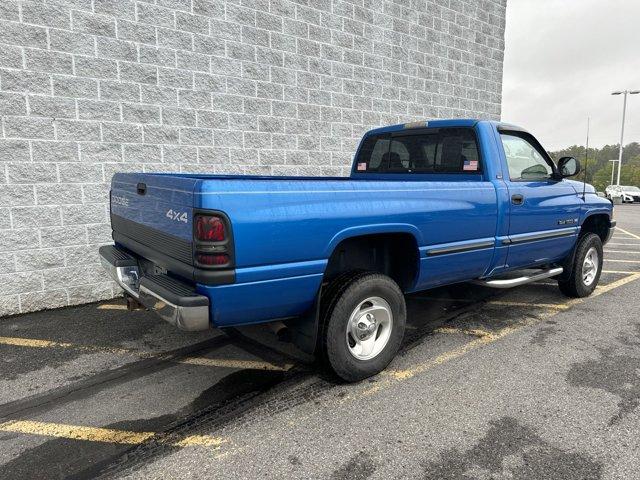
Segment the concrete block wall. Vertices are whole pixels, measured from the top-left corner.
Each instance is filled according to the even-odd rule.
[[[99,267],[96,247],[110,241],[108,218],[108,183],[115,171],[150,171],[325,175],[346,175],[361,133],[375,126],[425,118],[472,117],[499,118],[506,0],[29,0],[1,0],[0,11],[0,316],[109,298],[119,293]]]

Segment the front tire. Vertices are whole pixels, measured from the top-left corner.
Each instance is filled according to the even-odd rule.
[[[390,278],[382,274],[366,272],[343,276],[327,291],[332,293],[323,299],[321,311],[323,351],[326,366],[339,377],[348,382],[357,382],[383,371],[395,356],[403,339],[406,321],[406,308],[404,296],[398,285]]]
[[[569,276],[564,280],[559,280],[558,283],[561,292],[570,297],[581,298],[589,296],[595,289],[599,281],[602,269],[603,257],[603,251],[602,242],[599,236],[593,233],[589,233],[579,238]]]

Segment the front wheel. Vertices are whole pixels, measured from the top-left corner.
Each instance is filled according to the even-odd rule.
[[[573,262],[568,277],[562,276],[567,279],[558,281],[560,290],[567,296],[579,298],[589,296],[595,289],[599,281],[602,269],[603,257],[603,251],[602,242],[599,236],[593,233],[589,233],[579,238]]]
[[[380,372],[391,362],[400,347],[404,334],[406,319],[406,308],[403,293],[395,282],[385,275],[374,273],[355,273],[339,280],[340,284],[334,286],[328,290],[329,294],[323,300],[322,316],[324,357],[327,365],[337,376],[346,381],[353,382],[367,378]]]

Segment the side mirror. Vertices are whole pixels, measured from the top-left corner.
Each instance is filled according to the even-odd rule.
[[[562,157],[558,162],[558,170],[560,177],[564,178],[574,176],[580,173],[581,169],[581,166],[579,161],[573,157]]]

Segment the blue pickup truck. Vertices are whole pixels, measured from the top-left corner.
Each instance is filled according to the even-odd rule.
[[[357,151],[349,178],[243,176],[149,173],[119,173],[113,176],[110,197],[114,245],[100,247],[101,261],[133,305],[144,306],[185,331],[279,321],[290,328],[296,344],[320,357],[333,372],[346,381],[357,381],[382,371],[396,354],[404,335],[406,313],[404,294],[460,282],[476,282],[488,287],[508,288],[545,278],[556,278],[561,292],[574,297],[586,297],[596,288],[602,270],[603,248],[614,228],[612,203],[597,196],[592,186],[566,179],[579,173],[579,161],[568,156],[555,163],[532,134],[516,126],[497,122],[459,119],[416,122],[367,131]]]

